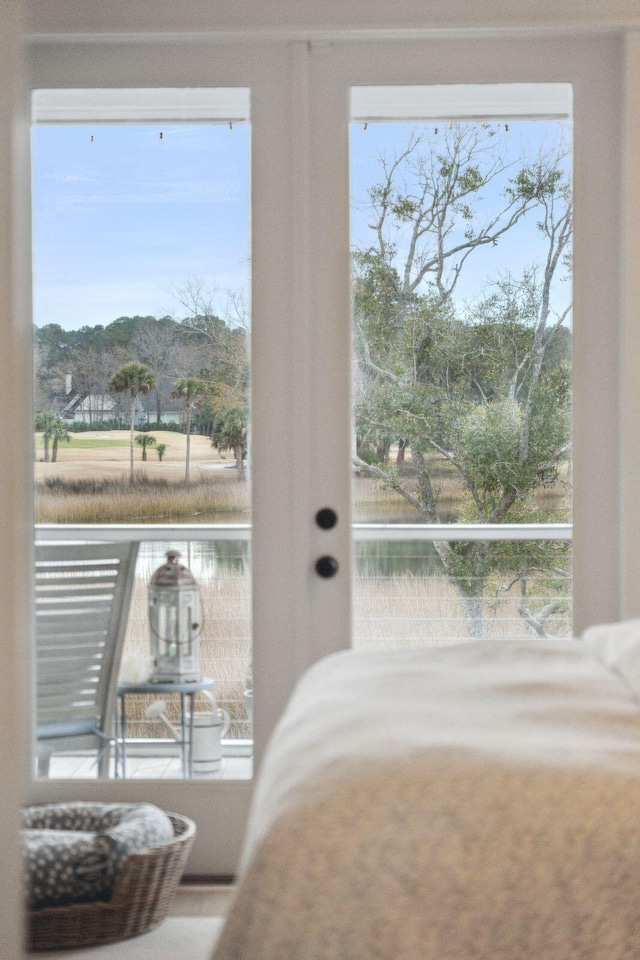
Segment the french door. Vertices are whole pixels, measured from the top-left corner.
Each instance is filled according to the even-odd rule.
[[[210,40],[104,43],[99,40],[33,44],[28,55],[32,89],[141,88],[243,88],[249,90],[251,133],[251,372],[252,606],[255,758],[258,771],[269,738],[297,678],[314,660],[351,644],[352,542],[351,302],[349,132],[352,88],[473,84],[572,84],[574,101],[576,229],[574,363],[574,628],[617,616],[616,480],[618,408],[615,390],[618,350],[617,310],[618,241],[614,216],[619,200],[616,178],[598,173],[616,168],[618,149],[616,43],[596,38],[523,39],[511,38],[297,42],[214,43]],[[194,817],[199,836],[190,867],[193,873],[215,875],[234,873],[253,790],[253,781],[181,782],[127,781],[33,781],[30,800],[73,798],[149,800]],[[318,511],[332,509],[337,521],[328,527],[318,520]]]

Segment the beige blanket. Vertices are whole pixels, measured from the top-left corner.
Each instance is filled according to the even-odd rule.
[[[426,650],[338,654],[316,664],[301,681],[273,737],[257,787],[239,889],[214,960],[594,960],[640,960],[640,623],[588,631],[581,642],[480,642]]]

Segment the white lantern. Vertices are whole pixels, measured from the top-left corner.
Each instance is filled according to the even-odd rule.
[[[197,584],[190,571],[178,562],[181,555],[178,550],[169,550],[167,554],[167,562],[156,570],[149,583],[149,617],[151,650],[154,666],[151,682],[160,683],[180,683],[198,681],[202,679],[199,667],[199,636],[201,628],[200,597]]]

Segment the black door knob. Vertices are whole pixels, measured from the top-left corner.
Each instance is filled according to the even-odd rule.
[[[329,578],[334,576],[337,572],[339,568],[339,564],[335,558],[331,556],[322,556],[316,561],[315,568],[318,575],[324,578]]]
[[[331,529],[336,525],[338,517],[335,511],[331,508],[321,508],[316,514],[315,520],[319,527],[326,530]]]

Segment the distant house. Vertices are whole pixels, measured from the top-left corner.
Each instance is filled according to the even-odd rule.
[[[66,373],[65,378],[64,394],[59,393],[50,399],[66,424],[99,424],[116,420],[120,422],[124,428],[129,426],[130,407],[128,397],[124,395],[73,390],[71,373]],[[181,399],[168,396],[168,390],[162,393],[159,401],[156,389],[140,395],[136,399],[135,425],[157,424],[158,412],[161,424],[184,424],[184,407]]]
[[[86,392],[74,394],[71,398],[66,400],[65,406],[60,410],[60,415],[64,421],[70,424],[76,423],[95,424],[113,420],[123,415],[122,406],[111,394],[94,394]],[[146,415],[142,404],[137,400],[136,409],[136,422],[146,422]],[[128,415],[122,419],[128,421]]]
[[[129,403],[128,399],[123,403],[121,399],[108,393],[94,394],[86,392],[66,396],[60,409],[60,415],[67,424],[77,423],[96,424],[119,419],[124,427],[129,426]],[[135,424],[139,425],[156,422],[155,391],[153,394],[137,398],[136,404]],[[171,399],[164,401],[161,416],[161,423],[183,423],[184,417],[181,401]]]
[[[173,423],[178,424],[182,422],[182,418],[183,404],[181,400],[170,396],[169,391],[166,389],[161,392],[159,399],[157,390],[153,390],[146,394],[139,396],[139,400],[144,407],[146,422],[155,425],[159,419],[161,424],[166,424]]]

